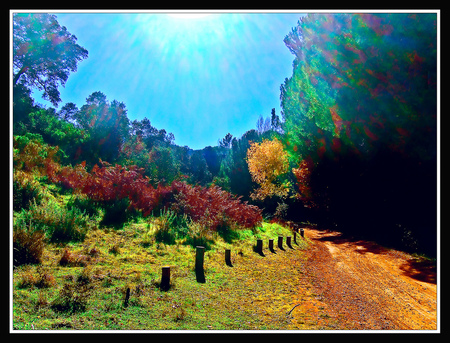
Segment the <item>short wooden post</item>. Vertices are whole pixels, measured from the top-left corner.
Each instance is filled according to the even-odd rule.
[[[131,288],[127,287],[126,292],[126,294],[124,302],[124,307],[128,307],[130,295],[130,289]]]
[[[261,239],[257,239],[256,252],[260,254],[264,253],[263,252],[263,240]]]
[[[162,273],[160,285],[160,289],[164,290],[168,290],[170,287],[170,266],[165,266],[163,267],[162,268]]]
[[[281,250],[285,250],[283,248],[283,236],[278,236],[278,246]]]
[[[197,282],[201,283],[205,283],[204,268],[204,255],[205,247],[201,246],[196,246],[196,252],[195,269]]]
[[[296,238],[297,238],[297,234],[296,231],[293,231],[294,243],[297,244],[298,244]]]
[[[273,239],[269,239],[269,250],[272,252],[274,252],[274,241]]]
[[[304,237],[304,230],[302,227],[300,230],[300,234],[303,239]]]
[[[225,261],[226,265],[231,266],[232,266],[231,259],[231,249],[225,249]]]
[[[286,241],[287,246],[290,248],[292,248],[291,241],[291,236],[287,236]]]

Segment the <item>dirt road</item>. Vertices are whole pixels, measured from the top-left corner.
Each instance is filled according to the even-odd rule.
[[[340,233],[305,229],[305,236],[311,240],[312,244],[307,253],[309,262],[305,264],[305,275],[311,280],[317,299],[326,306],[327,315],[337,320],[343,329],[410,330],[437,330],[437,313],[436,270],[431,264],[420,260],[402,252],[384,248],[372,242],[343,238]]]

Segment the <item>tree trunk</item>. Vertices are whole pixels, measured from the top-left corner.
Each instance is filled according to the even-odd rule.
[[[16,75],[14,75],[13,81],[13,85],[16,85],[21,75],[25,73],[29,68],[28,66],[23,66]]]

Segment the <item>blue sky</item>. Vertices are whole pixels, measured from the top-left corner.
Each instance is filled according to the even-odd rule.
[[[89,57],[80,63],[77,72],[70,75],[65,88],[60,88],[62,103],[75,102],[79,108],[93,91],[102,91],[110,101],[115,100],[125,102],[130,120],[147,117],[155,127],[175,134],[175,143],[182,146],[186,145],[194,149],[217,145],[217,140],[224,137],[228,132],[238,137],[246,131],[255,127],[259,115],[268,116],[274,107],[280,115],[280,86],[286,77],[291,77],[293,56],[282,42],[285,36],[297,23],[300,13],[216,13],[197,18],[189,18],[157,13],[57,13],[58,21],[78,38],[78,43],[89,51]],[[38,102],[45,103],[39,96],[35,96]]]

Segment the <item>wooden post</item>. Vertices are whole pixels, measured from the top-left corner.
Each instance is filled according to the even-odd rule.
[[[286,241],[287,246],[292,249],[291,240],[291,236],[287,236]]]
[[[225,249],[225,261],[226,265],[231,266],[232,266],[231,259],[231,249]]]
[[[273,239],[269,239],[269,250],[272,252],[274,252],[274,244],[273,246],[274,241]]]
[[[196,252],[195,269],[197,282],[201,283],[205,283],[204,268],[204,255],[205,247],[201,246],[196,246]]]
[[[302,227],[300,230],[300,234],[303,239],[304,237],[304,230]]]
[[[162,273],[160,285],[160,289],[164,290],[168,290],[170,287],[170,266],[165,266],[163,267],[162,268]]]
[[[293,233],[294,241],[294,243],[298,245],[296,238],[297,238],[297,234],[295,230]]]
[[[131,288],[127,287],[126,292],[126,294],[124,302],[124,307],[128,307],[129,300],[130,296],[130,289]]]
[[[283,236],[278,236],[278,247],[282,250],[284,250],[283,245]]]
[[[264,253],[263,252],[263,243],[262,239],[257,239],[256,252],[260,254]]]

